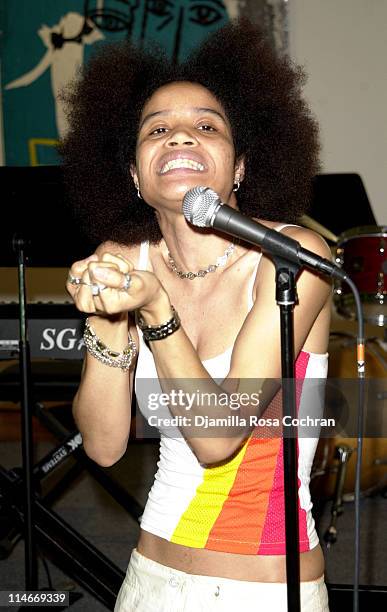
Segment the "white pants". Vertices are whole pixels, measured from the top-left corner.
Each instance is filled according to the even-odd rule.
[[[193,575],[168,567],[147,558],[134,549],[128,567],[127,571],[116,601],[114,612],[237,612],[247,612],[251,610],[277,612],[287,612],[287,583],[266,583],[242,581],[225,578]],[[301,583],[301,608],[303,612],[329,612],[327,591],[323,576],[317,580]]]

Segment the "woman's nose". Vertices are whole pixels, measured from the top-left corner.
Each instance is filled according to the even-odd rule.
[[[197,142],[194,136],[189,132],[191,131],[184,128],[178,128],[171,132],[166,144],[170,147],[185,145],[186,146],[194,146]]]

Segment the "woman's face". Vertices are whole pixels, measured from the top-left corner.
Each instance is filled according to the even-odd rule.
[[[204,87],[198,84],[187,82],[175,82],[159,88],[144,106],[140,122],[136,154],[136,167],[130,168],[135,184],[139,186],[142,196],[146,202],[155,208],[165,207],[176,210],[176,201],[180,211],[183,197],[188,190],[199,185],[212,188],[225,201],[231,204],[235,203],[235,194],[231,191],[236,178],[243,179],[243,161],[236,163],[235,154],[230,125],[223,108],[213,95]]]

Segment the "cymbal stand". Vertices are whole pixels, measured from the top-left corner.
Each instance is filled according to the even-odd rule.
[[[353,451],[353,449],[347,445],[342,444],[336,448],[339,460],[339,464],[335,486],[331,510],[331,522],[324,535],[324,539],[328,548],[337,541],[337,519],[343,512],[343,493],[346,474],[348,461]]]

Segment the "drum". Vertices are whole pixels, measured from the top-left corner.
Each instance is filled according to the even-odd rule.
[[[353,494],[355,486],[356,454],[357,438],[343,438],[338,436],[334,438],[323,438],[319,441],[314,462],[312,473],[311,491],[315,499],[331,498],[334,494],[339,472],[340,459],[345,453],[338,452],[339,448],[348,449],[345,478],[342,494]],[[363,493],[374,490],[380,490],[387,486],[387,438],[363,438],[361,489]],[[356,338],[347,334],[331,334],[329,346],[329,378],[356,379]],[[376,340],[371,340],[366,343],[365,353],[366,357],[366,378],[387,379],[387,354]],[[380,410],[385,409],[386,402],[380,399]],[[356,407],[356,396],[350,404]]]
[[[336,249],[336,262],[349,274],[359,291],[363,307],[364,321],[381,326],[387,324],[387,226],[364,226],[354,228],[340,235],[338,241]],[[356,318],[356,311],[353,297],[347,284],[337,281],[335,285],[335,305],[338,313],[347,318],[352,319]]]

